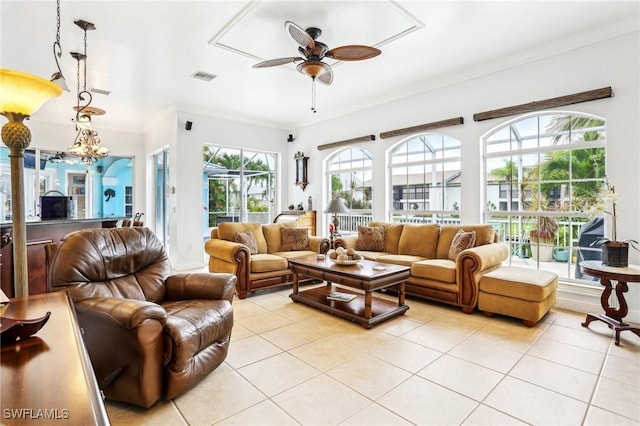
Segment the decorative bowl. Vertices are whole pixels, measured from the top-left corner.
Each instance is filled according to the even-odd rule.
[[[329,256],[329,260],[339,265],[353,265],[357,264],[362,260],[362,256],[355,254],[352,256],[349,257],[351,258],[346,260],[340,259],[338,259],[337,256],[335,258],[335,253],[333,253]]]

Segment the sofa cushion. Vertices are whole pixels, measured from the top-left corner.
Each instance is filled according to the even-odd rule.
[[[282,240],[281,251],[285,251],[308,250],[309,243],[308,236],[308,230],[305,228],[281,228],[281,236]]]
[[[398,245],[398,253],[409,255],[413,255],[431,259],[436,257],[436,249],[438,241],[440,226],[436,224],[405,224]]]
[[[358,226],[358,238],[356,244],[356,250],[375,251],[383,252],[385,248],[385,227],[374,227]]]
[[[273,253],[281,251],[282,242],[281,229],[286,228],[297,228],[298,226],[294,220],[290,222],[286,222],[269,224],[262,224],[262,230],[266,241],[267,247],[267,253]]]
[[[235,233],[250,230],[256,240],[258,247],[258,253],[267,253],[267,246],[265,238],[262,231],[262,225],[259,223],[246,222],[248,223],[223,222],[218,225],[218,232],[219,238],[229,241],[235,242]]]
[[[315,251],[309,250],[302,250],[300,251],[295,251],[277,252],[273,253],[273,255],[280,256],[286,259],[288,259],[317,254]]]
[[[474,225],[445,225],[441,227],[437,247],[437,253],[436,257],[439,259],[447,259],[450,247],[453,239],[459,230],[462,229],[467,232],[475,231],[476,235],[476,239],[474,247],[492,243],[494,242],[495,230],[489,225],[476,224]]]
[[[390,255],[390,253],[385,252],[365,251],[358,251],[358,254],[361,256],[365,259],[369,260],[373,260],[375,261],[384,256]]]
[[[281,234],[282,224],[263,224],[262,227],[263,234],[265,238],[267,245],[267,253],[272,253],[281,251]]]
[[[283,257],[271,254],[259,254],[251,256],[251,272],[254,273],[275,271],[279,271],[288,269],[288,261]]]
[[[374,259],[379,262],[387,263],[405,266],[411,266],[415,262],[421,261],[426,259],[424,257],[411,255],[389,254],[385,254]]]
[[[456,234],[453,239],[449,250],[448,257],[449,260],[456,260],[458,255],[464,250],[470,248],[474,247],[476,236],[475,231],[466,232],[460,228]]]
[[[456,262],[446,259],[430,259],[416,262],[411,265],[411,275],[418,278],[422,278],[450,283],[456,283]]]
[[[487,293],[496,294],[516,299],[526,300],[540,302],[544,300],[557,290],[558,284],[558,275],[554,272],[529,268],[509,266],[503,266],[488,273],[483,276],[480,281],[479,286],[480,291]]]
[[[235,242],[240,243],[246,245],[249,249],[251,254],[257,254],[258,252],[257,242],[250,230],[246,231],[236,232]]]
[[[400,223],[394,223],[378,221],[371,221],[368,225],[372,227],[377,226],[385,226],[385,246],[384,251],[391,254],[398,254],[398,246],[399,242],[403,229],[404,224]]]

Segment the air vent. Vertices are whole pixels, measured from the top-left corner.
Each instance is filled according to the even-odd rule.
[[[103,95],[107,95],[107,96],[111,94],[111,91],[102,89],[95,88],[91,88],[90,91],[93,93],[95,93]]]
[[[217,77],[216,75],[200,71],[196,71],[192,76],[197,79],[209,82],[216,78]]]

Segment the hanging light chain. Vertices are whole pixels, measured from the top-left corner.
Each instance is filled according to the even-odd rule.
[[[85,27],[84,32],[84,69],[83,74],[84,72],[84,77],[83,81],[84,81],[83,87],[83,91],[86,92],[86,88],[87,72],[86,73],[87,67],[87,31]]]
[[[312,103],[311,110],[315,113],[317,112],[316,107],[316,78],[312,76]]]
[[[60,0],[57,0],[57,26],[56,39],[56,43],[60,48],[60,29],[61,23]],[[61,52],[60,52],[58,56],[61,56]]]

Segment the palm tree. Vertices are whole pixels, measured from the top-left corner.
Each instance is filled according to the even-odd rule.
[[[605,179],[605,148],[586,148],[554,152],[541,166],[541,180],[546,181],[567,182],[572,179],[572,210],[581,210],[594,202]],[[558,115],[553,117],[545,130],[554,135],[554,143],[558,144],[577,134],[581,134],[582,138],[574,143],[596,141],[602,139],[602,135],[599,130],[604,126],[604,121],[593,117],[568,115]],[[541,185],[540,191],[551,199],[552,192],[559,193],[557,183],[546,183]],[[565,203],[561,203],[561,208],[568,208]]]

